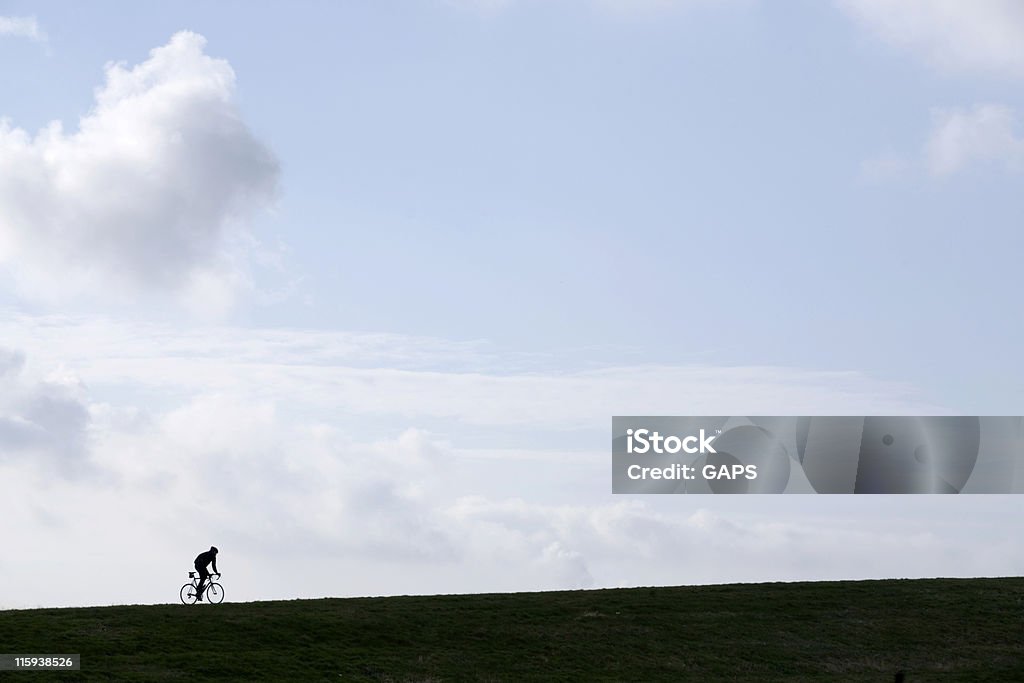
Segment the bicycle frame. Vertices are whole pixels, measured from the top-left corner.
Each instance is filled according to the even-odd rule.
[[[200,578],[198,572],[190,571],[188,573],[192,583],[183,585],[182,591],[187,587],[191,587],[195,593],[191,603],[185,600],[184,593],[180,594],[182,602],[189,604],[199,601],[199,598],[205,596],[207,602],[213,604],[220,603],[223,599],[223,587],[218,583],[216,584],[219,588],[219,597],[215,595],[212,599],[209,593],[211,586],[215,584],[214,578],[220,578],[221,574],[218,572],[209,575],[204,585],[202,593],[198,592]],[[194,593],[189,593],[191,598]]]

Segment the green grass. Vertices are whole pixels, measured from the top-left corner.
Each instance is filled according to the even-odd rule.
[[[484,595],[306,600],[194,606],[172,605],[0,611],[0,652],[81,652],[81,673],[0,673],[0,679],[18,681],[69,680],[189,681],[193,680],[430,681],[626,680],[727,681],[817,680],[892,681],[895,671],[905,670],[907,683],[926,681],[1024,681],[1024,578],[866,581],[653,588]]]

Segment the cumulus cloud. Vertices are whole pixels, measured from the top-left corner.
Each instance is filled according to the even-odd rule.
[[[229,305],[232,293],[246,282],[244,219],[273,199],[279,167],[272,154],[249,130],[234,102],[235,75],[228,62],[205,55],[203,36],[182,31],[136,66],[108,64],[105,83],[95,91],[95,105],[70,133],[56,120],[33,136],[7,121],[0,122],[0,263],[10,271],[24,295],[58,301],[82,294],[122,300],[142,291],[167,292],[200,302]]]
[[[889,44],[910,51],[937,68],[950,72],[971,71],[1018,77],[1024,76],[1024,5],[1016,0],[838,0],[837,4],[847,14]]]
[[[45,473],[74,478],[91,470],[87,445],[89,416],[80,382],[69,373],[54,372],[44,378],[32,377],[25,369],[25,355],[21,352],[0,348],[0,463],[25,462],[41,467]]]
[[[1008,106],[993,104],[980,104],[969,108],[941,109],[933,111],[933,126],[925,150],[928,169],[932,174],[940,176],[949,175],[973,163],[985,163],[999,165],[1010,171],[1024,171],[1024,136],[1017,133],[1018,122],[1016,112]]]
[[[408,507],[423,497],[423,487],[436,484],[445,464],[438,459],[446,443],[424,431],[410,428],[378,439],[355,439],[327,424],[283,415],[278,402],[267,400],[250,401],[209,392],[160,412],[98,403],[90,407],[96,427],[95,459],[129,489],[141,486],[158,490],[182,508],[198,506],[211,515],[210,528],[260,546],[270,540],[310,552],[360,552],[391,557],[428,556],[439,552],[441,543],[432,544],[430,526],[417,524],[417,514],[408,514]]]
[[[41,29],[35,17],[18,17],[0,16],[0,36],[24,37],[38,42],[42,42],[46,40],[46,36]]]

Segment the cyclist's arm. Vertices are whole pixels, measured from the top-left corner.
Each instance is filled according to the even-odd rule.
[[[216,558],[214,558],[212,562],[212,564],[213,572],[219,574],[217,567]]]

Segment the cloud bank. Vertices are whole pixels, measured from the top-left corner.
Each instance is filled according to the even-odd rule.
[[[133,298],[138,291],[170,293],[218,307],[227,306],[245,277],[243,220],[273,199],[279,167],[272,153],[250,132],[233,100],[236,78],[228,62],[204,54],[205,38],[192,32],[180,32],[138,65],[109,64],[105,83],[95,91],[95,105],[71,134],[56,120],[34,135],[0,121],[0,265],[9,270],[23,296],[59,302],[85,295],[120,301]]]
[[[29,317],[10,314],[0,322],[0,337],[27,349],[45,367],[64,363],[96,391],[113,391],[125,386],[177,401],[208,393],[248,400],[275,400],[294,410],[336,421],[339,417],[384,418],[425,421],[456,421],[460,424],[557,429],[606,428],[605,419],[616,414],[775,414],[782,409],[797,414],[929,414],[946,412],[906,384],[878,380],[858,372],[820,371],[766,366],[638,365],[608,365],[551,371],[541,364],[508,369],[501,355],[484,348],[432,338],[293,330],[248,331],[220,325],[185,331],[168,325],[107,321],[103,319],[60,316]]]
[[[978,538],[969,553],[951,550],[951,540],[967,538],[962,521],[947,530],[915,518],[900,528],[901,501],[878,514],[878,500],[831,520],[821,514],[837,504],[818,496],[812,519],[764,513],[789,501],[611,497],[607,477],[607,418],[616,412],[746,410],[759,412],[862,412],[881,405],[895,412],[929,412],[927,404],[906,387],[851,373],[818,373],[783,368],[633,367],[548,371],[527,367],[511,370],[488,348],[436,339],[295,330],[248,331],[222,327],[183,330],[161,325],[78,318],[0,315],[0,337],[32,349],[31,355],[7,353],[4,393],[10,404],[2,414],[27,422],[41,398],[64,400],[61,410],[48,409],[51,436],[0,461],[7,492],[0,506],[16,543],[39,562],[7,566],[9,580],[48,586],[27,604],[12,597],[4,606],[172,601],[192,555],[212,543],[220,546],[233,600],[341,595],[525,590],[784,579],[988,573],[1018,567],[1022,556]],[[84,577],[100,573],[128,538],[134,549],[122,567],[135,578],[127,586],[84,580],[62,573],[58,555],[74,554]],[[74,477],[53,468],[66,466],[84,457],[101,477]]]
[[[1014,0],[838,0],[839,8],[884,41],[898,48],[907,50],[934,67],[951,72],[978,72],[1017,78],[1024,77],[1024,4]]]

